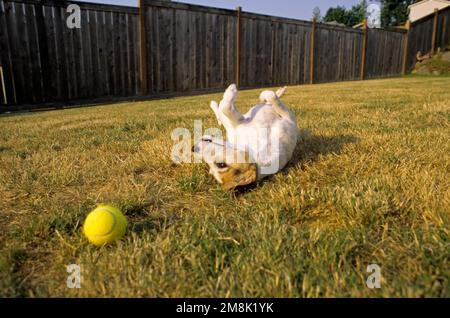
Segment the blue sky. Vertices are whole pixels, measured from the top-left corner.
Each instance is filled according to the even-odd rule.
[[[182,2],[223,8],[234,9],[238,6],[242,7],[244,11],[298,19],[307,20],[311,18],[313,9],[316,5],[320,8],[323,16],[329,7],[340,5],[348,8],[360,1],[358,0],[278,0],[184,0],[176,2]],[[87,0],[89,1],[80,0],[86,2],[91,2],[106,3],[133,6],[137,5],[138,0]]]

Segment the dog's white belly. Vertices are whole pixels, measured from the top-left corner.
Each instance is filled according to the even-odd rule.
[[[291,158],[293,152],[297,141],[297,126],[295,122],[281,117],[274,111],[272,105],[267,104],[265,105],[257,105],[244,115],[246,121],[233,129],[227,131],[228,142],[241,149],[248,149],[248,150],[257,164],[260,171],[258,179],[277,172],[283,168]]]

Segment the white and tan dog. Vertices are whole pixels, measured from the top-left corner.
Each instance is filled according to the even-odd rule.
[[[214,112],[219,123],[226,129],[227,141],[204,135],[195,145],[192,150],[198,155],[209,165],[211,173],[224,189],[229,190],[239,186],[247,185],[279,171],[286,165],[291,158],[297,142],[297,123],[294,115],[280,99],[286,88],[279,89],[276,93],[272,91],[263,91],[260,96],[260,102],[243,115],[236,109],[235,102],[238,92],[236,86],[232,83],[225,92],[222,100],[219,105],[215,101],[211,101],[211,107]]]

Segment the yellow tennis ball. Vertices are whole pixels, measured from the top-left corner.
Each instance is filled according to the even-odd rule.
[[[111,243],[122,238],[125,233],[127,224],[126,218],[119,209],[109,205],[100,205],[89,213],[84,223],[83,228],[84,235],[88,238],[89,241],[95,245],[100,246]]]

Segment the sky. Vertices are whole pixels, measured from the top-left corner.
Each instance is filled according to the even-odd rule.
[[[297,19],[311,20],[313,8],[317,6],[320,8],[322,16],[324,15],[329,7],[333,7],[340,5],[349,8],[359,2],[359,0],[180,0],[176,2],[181,2],[231,9],[241,6],[243,11]],[[137,6],[138,0],[80,0],[78,1],[104,3],[133,6]]]

